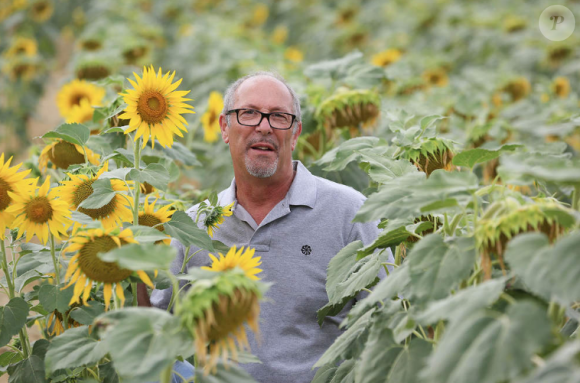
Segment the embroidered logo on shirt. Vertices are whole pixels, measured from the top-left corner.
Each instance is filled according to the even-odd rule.
[[[301,252],[305,255],[310,255],[312,251],[311,247],[308,245],[304,245],[303,247],[302,245]]]

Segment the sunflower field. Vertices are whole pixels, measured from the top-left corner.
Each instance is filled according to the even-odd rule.
[[[232,205],[219,206],[216,193],[229,185],[234,174],[227,145],[222,142],[218,119],[224,105],[222,91],[237,78],[262,69],[281,73],[301,96],[303,130],[293,155],[314,174],[355,188],[368,197],[353,221],[380,221],[381,234],[371,245],[355,241],[336,254],[327,267],[327,304],[311,315],[321,324],[325,317],[338,314],[358,293],[367,292],[344,317],[342,334],[315,364],[314,383],[580,383],[580,27],[561,40],[549,39],[541,30],[542,11],[555,4],[549,1],[455,1],[185,0],[0,0],[0,382],[20,383],[63,382],[171,382],[174,362],[188,360],[197,367],[194,382],[255,383],[242,364],[259,362],[248,347],[247,332],[259,333],[259,313],[269,285],[260,278],[260,258],[242,244],[230,248],[211,237],[232,214]],[[212,266],[174,274],[168,270],[176,254],[170,239],[211,252]],[[168,310],[138,306],[137,293],[174,287]],[[567,10],[580,19],[580,2],[566,1]],[[200,202],[196,222],[183,211]],[[179,281],[185,280],[191,288],[179,295]],[[386,259],[387,248],[396,256],[393,264]]]

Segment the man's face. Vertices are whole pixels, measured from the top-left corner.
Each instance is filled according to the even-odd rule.
[[[220,116],[220,124],[224,141],[229,144],[235,171],[246,171],[252,176],[262,178],[272,177],[280,170],[291,165],[292,153],[301,130],[301,123],[293,134],[293,128],[286,130],[272,129],[265,117],[258,126],[245,126],[238,123],[235,113],[231,113],[229,127],[224,116]],[[284,84],[274,78],[265,76],[257,76],[244,81],[237,89],[234,99],[234,109],[244,108],[257,110],[265,113],[276,112],[294,113],[292,105],[292,96]]]

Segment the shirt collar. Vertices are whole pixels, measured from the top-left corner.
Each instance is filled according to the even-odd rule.
[[[303,205],[312,208],[315,206],[317,190],[316,189],[316,179],[308,169],[298,160],[293,160],[293,166],[296,172],[293,182],[285,198],[287,199],[290,205]],[[234,177],[229,188],[225,189],[220,199],[220,205],[227,205],[235,201],[234,210],[237,205],[237,200],[235,196],[236,186]]]

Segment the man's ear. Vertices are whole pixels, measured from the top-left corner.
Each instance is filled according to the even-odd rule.
[[[229,135],[227,129],[228,127],[226,117],[224,114],[220,114],[219,119],[219,123],[223,141],[227,144],[229,143]]]
[[[291,149],[293,151],[297,142],[297,140],[301,133],[302,129],[302,122],[298,122],[297,128],[295,133],[293,133]]]

